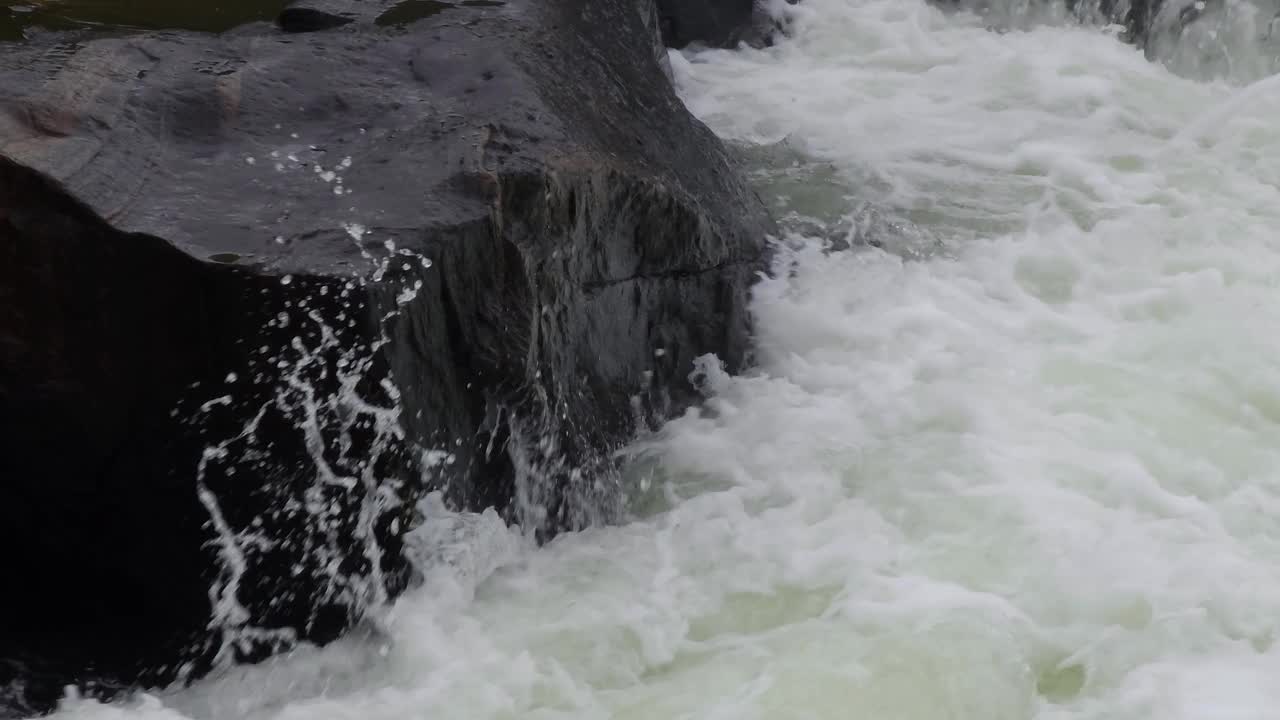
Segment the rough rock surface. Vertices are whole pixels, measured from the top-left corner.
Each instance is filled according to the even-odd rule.
[[[732,370],[747,362],[749,284],[763,266],[768,217],[712,133],[688,114],[660,70],[653,8],[633,0],[549,0],[457,4],[352,2],[334,13],[351,22],[325,22],[331,2],[290,27],[258,23],[221,35],[158,32],[123,36],[57,35],[0,47],[0,404],[7,420],[0,438],[0,543],[14,551],[0,621],[0,713],[47,708],[66,682],[110,687],[166,683],[232,659],[252,659],[300,640],[327,641],[346,629],[363,608],[403,588],[408,570],[398,549],[418,496],[438,488],[456,507],[494,507],[543,534],[613,517],[617,492],[609,455],[639,429],[694,402],[693,358],[713,352]]]

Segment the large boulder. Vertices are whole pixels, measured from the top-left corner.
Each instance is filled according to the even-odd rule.
[[[217,663],[252,660],[300,641],[327,642],[409,582],[400,539],[417,520],[415,501],[437,489],[457,508],[493,507],[539,536],[617,517],[619,490],[611,453],[642,430],[696,402],[692,361],[713,352],[733,371],[748,361],[748,285],[763,266],[769,219],[714,135],[685,110],[661,70],[654,6],[633,0],[530,0],[506,3],[352,2],[224,33],[60,34],[0,47],[0,408],[0,543],[10,551],[0,632],[0,714],[47,708],[67,682],[102,691],[198,676]]]

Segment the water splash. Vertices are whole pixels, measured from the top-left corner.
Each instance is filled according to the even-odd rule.
[[[268,325],[268,333],[283,340],[283,346],[261,345],[253,367],[228,377],[232,392],[203,404],[197,423],[218,411],[236,412],[238,390],[263,399],[236,433],[205,448],[197,470],[197,496],[207,513],[220,568],[209,590],[212,613],[208,627],[218,640],[212,663],[223,668],[239,659],[278,652],[296,644],[302,632],[310,632],[322,608],[344,608],[349,622],[385,604],[399,582],[387,576],[388,559],[380,537],[396,537],[410,529],[416,494],[431,484],[430,468],[417,468],[409,459],[422,453],[401,426],[400,390],[379,357],[388,341],[387,326],[416,300],[424,281],[406,270],[430,268],[430,259],[390,245],[388,254],[376,260],[361,241],[367,231],[354,225],[346,229],[371,267],[345,281],[294,274],[280,278],[292,298]],[[264,614],[278,623],[261,623],[262,607],[250,607],[243,595],[259,573],[309,577],[315,595],[302,601],[314,609],[303,628],[279,624],[269,607]],[[370,342],[359,341],[363,319],[373,312],[374,290],[381,282],[396,287],[392,307],[373,320],[376,330]],[[285,434],[308,460],[305,468],[286,468],[274,450]],[[260,511],[246,517],[243,507],[247,496]],[[224,508],[226,497],[236,497],[234,519]],[[254,381],[249,388],[234,383],[241,375]],[[290,558],[288,567],[280,567],[281,557]]]

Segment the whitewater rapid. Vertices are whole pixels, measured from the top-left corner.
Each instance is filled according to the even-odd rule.
[[[807,0],[791,8],[791,37],[768,49],[672,53],[678,88],[693,111],[747,156],[762,193],[788,227],[775,275],[757,289],[758,371],[729,378],[710,360],[700,368],[709,401],[636,449],[631,523],[565,536],[538,550],[491,515],[440,516],[419,539],[429,580],[366,633],[177,690],[111,704],[68,701],[60,717],[104,719],[663,719],[1246,719],[1280,717],[1280,184],[1280,83],[1267,79],[1273,58],[1257,55],[1235,64],[1151,61],[1107,32],[1064,23],[992,29],[990,17],[945,13],[919,0]]]

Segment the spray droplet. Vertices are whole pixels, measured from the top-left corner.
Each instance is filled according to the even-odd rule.
[[[238,379],[237,373],[231,372],[226,377],[226,383],[235,383]]]
[[[254,157],[250,156],[251,157],[246,157],[246,162],[247,164],[252,165],[256,164],[256,160]]]
[[[275,243],[280,244],[284,244],[286,239],[282,236],[276,236],[274,239]]]
[[[282,285],[287,285],[291,284],[292,280],[292,275],[284,275],[280,281]]]
[[[360,241],[367,232],[367,230],[363,225],[351,223],[353,224],[345,224],[344,228],[350,237],[357,242]]]

